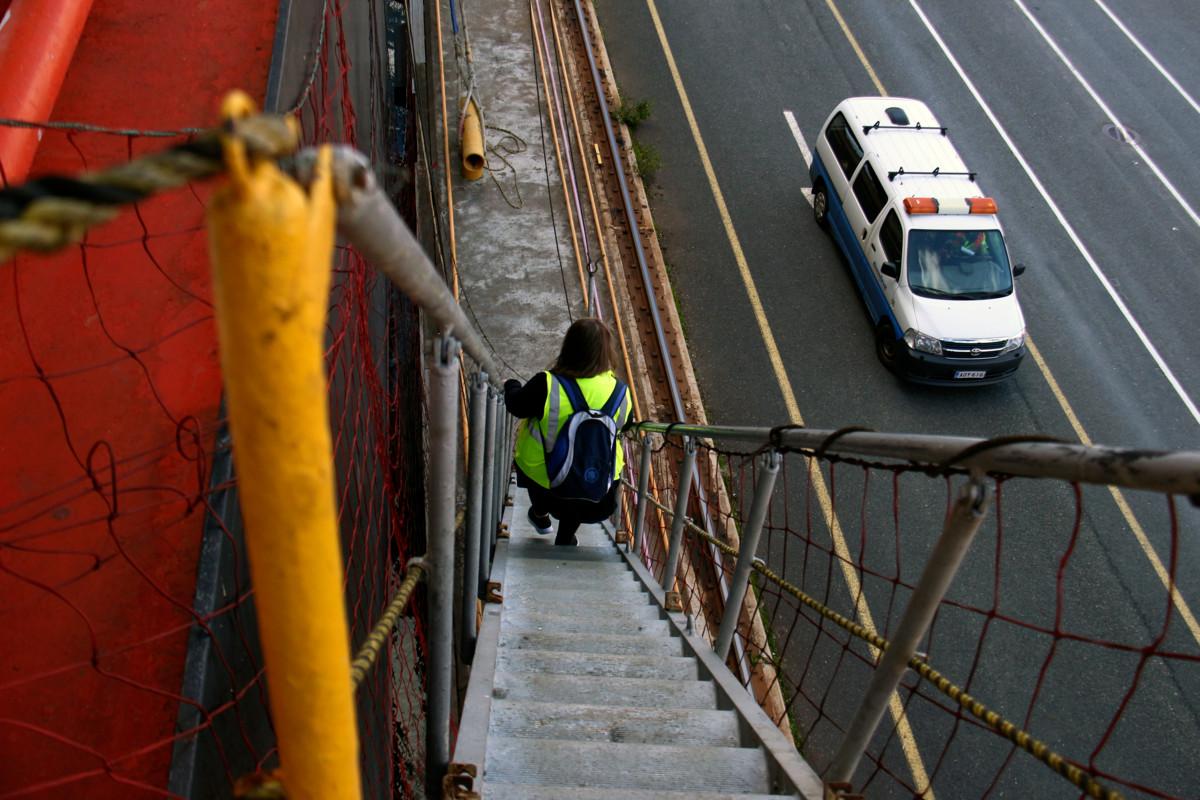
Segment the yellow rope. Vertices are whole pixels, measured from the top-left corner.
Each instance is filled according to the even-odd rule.
[[[149,198],[160,191],[177,188],[191,181],[212,177],[225,171],[225,163],[220,143],[221,135],[243,141],[248,155],[254,158],[278,159],[295,151],[299,143],[299,128],[291,117],[259,114],[233,121],[230,131],[212,130],[199,135],[192,141],[103,170],[75,178],[44,177],[0,191],[0,264],[20,250],[53,251],[81,239],[89,228],[112,219],[122,206]]]
[[[1045,743],[1026,732],[980,702],[948,679],[922,659],[914,655],[907,664],[936,688],[995,732],[1003,736],[1068,780],[1090,797],[1106,800],[1123,800],[1123,795],[1103,785],[1085,770],[1075,765],[1054,751]],[[888,641],[822,604],[777,574],[764,564],[756,560],[752,563],[753,569],[807,606],[844,629],[881,650],[886,650],[889,645]],[[690,520],[685,520],[685,528],[711,543],[727,555],[738,557],[738,550],[716,538]],[[670,515],[674,511],[647,495],[649,502]]]
[[[359,650],[351,664],[351,674],[353,685],[357,688],[375,663],[382,648],[408,602],[417,584],[423,578],[425,571],[420,564],[410,564],[406,575],[395,596],[376,625]]]

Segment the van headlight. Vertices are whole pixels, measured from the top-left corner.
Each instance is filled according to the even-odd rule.
[[[913,350],[924,352],[940,356],[943,354],[941,343],[939,339],[929,336],[914,329],[910,328],[905,332],[904,339],[908,347]]]
[[[1025,332],[1022,332],[1015,337],[1009,339],[998,355],[1002,355],[1017,350],[1024,344],[1025,338]]]

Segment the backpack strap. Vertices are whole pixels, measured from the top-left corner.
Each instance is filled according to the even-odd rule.
[[[591,409],[585,398],[575,378],[554,376],[564,390],[572,407],[572,413],[580,411],[586,411]]]
[[[627,391],[627,386],[618,379],[616,384],[608,399],[602,407],[601,412],[605,415],[614,419],[619,429],[623,423],[618,417],[622,410],[625,402]]]
[[[559,376],[551,372],[547,372],[549,414],[546,419],[547,434],[543,439],[540,434],[536,437],[541,442],[544,453],[548,454],[554,451],[559,433],[559,422],[563,414],[560,401],[559,386],[566,394],[568,400],[572,407],[567,413],[568,417],[576,411],[582,409],[587,409],[588,405],[583,398],[582,393],[574,379]],[[536,428],[536,421],[532,427]]]

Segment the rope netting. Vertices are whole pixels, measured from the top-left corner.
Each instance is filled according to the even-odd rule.
[[[1189,581],[1180,519],[1195,511],[1174,497],[1143,492],[1119,494],[1106,487],[995,475],[984,478],[989,501],[986,517],[855,774],[854,789],[870,797],[1078,797],[1195,797],[1194,752],[1200,737],[1200,634],[1185,602]],[[802,451],[784,453],[757,551],[757,560],[730,657],[730,666],[820,773],[829,768],[867,688],[879,654],[900,620],[967,475],[938,465],[870,462]],[[696,468],[723,482],[724,492],[710,492],[706,517],[692,495],[676,583],[685,607],[713,639],[723,611],[718,578],[732,578],[739,542],[764,465],[762,454],[700,444]],[[674,434],[659,443],[652,472],[657,487],[638,548],[642,561],[661,579],[665,567],[682,445]],[[1140,544],[1129,528],[1144,526],[1149,545]],[[626,502],[626,525],[632,520],[633,499]]]
[[[74,246],[51,256],[20,254],[0,267],[0,326],[7,346],[0,357],[0,409],[5,419],[0,510],[0,797],[230,797],[238,780],[277,766],[230,448],[223,410],[204,221],[211,186],[192,185],[139,203]],[[348,247],[336,251],[327,333],[328,382],[351,648],[357,652],[399,591],[408,559],[424,551],[419,346],[415,308]],[[333,141],[354,144],[388,175],[409,158],[405,116],[391,109],[408,96],[407,47],[389,40],[399,26],[388,3],[311,2],[313,17],[291,33],[294,80],[282,81],[301,123],[306,143]],[[374,666],[362,672],[357,701],[364,792],[369,796],[414,796],[424,779],[424,614],[420,603],[402,614]],[[72,175],[123,162],[187,139],[61,126],[44,128],[35,173]]]

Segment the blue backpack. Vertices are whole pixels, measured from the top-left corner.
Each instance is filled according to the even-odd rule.
[[[627,393],[627,386],[619,381],[604,406],[598,410],[590,408],[576,380],[551,374],[551,390],[556,392],[556,385],[562,386],[572,407],[573,412],[555,439],[552,449],[546,453],[546,463],[551,489],[560,498],[600,502],[611,488],[615,469],[618,428],[616,417],[620,412]]]

